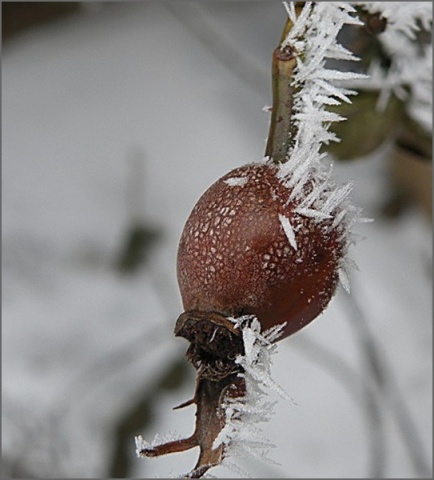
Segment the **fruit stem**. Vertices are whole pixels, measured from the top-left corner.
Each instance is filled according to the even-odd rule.
[[[293,51],[288,46],[282,51],[280,47],[275,49],[273,56],[273,69],[272,78],[273,100],[272,113],[265,155],[272,159],[274,163],[279,164],[285,162],[294,136],[294,126],[292,122],[292,114],[294,87],[291,84],[293,74],[293,70],[296,64],[296,58]]]
[[[294,95],[296,88],[294,84],[294,70],[297,65],[297,54],[296,49],[289,45],[283,46],[283,43],[293,26],[293,22],[288,18],[284,27],[279,46],[273,51],[272,70],[272,97],[273,97],[271,118],[267,143],[265,152],[265,156],[269,157],[276,164],[287,162],[289,150],[293,145],[295,135],[295,126],[292,120],[293,114]],[[296,7],[296,11],[297,15],[301,12],[302,2],[297,2]]]
[[[193,470],[187,474],[184,478],[200,478],[211,468],[220,464],[225,456],[225,445],[222,443],[213,449],[215,440],[225,424],[224,402],[230,397],[245,396],[245,380],[233,373],[219,381],[215,381],[199,377],[197,382],[195,395],[193,401],[197,406],[195,431],[190,437],[165,443],[159,445],[142,448],[138,453],[143,457],[156,457],[172,453],[182,452],[198,446],[200,450],[199,458]],[[191,402],[183,403],[179,408]]]

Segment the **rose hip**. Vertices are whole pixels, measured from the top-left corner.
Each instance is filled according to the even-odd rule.
[[[329,218],[320,220],[297,212],[301,199],[290,199],[291,193],[278,176],[278,167],[268,163],[258,163],[236,168],[215,182],[202,196],[193,209],[185,225],[180,241],[177,260],[178,280],[185,311],[215,312],[227,317],[236,317],[246,314],[257,315],[263,330],[286,321],[283,338],[296,332],[313,320],[323,311],[334,294],[338,281],[339,265],[344,249],[340,228],[333,226],[333,219],[338,212],[331,212]],[[305,195],[309,194],[312,187],[308,182],[305,186]]]

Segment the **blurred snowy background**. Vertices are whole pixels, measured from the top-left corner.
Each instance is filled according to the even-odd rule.
[[[195,408],[174,411],[170,408],[190,398],[194,390],[194,371],[183,359],[187,344],[171,334],[181,307],[175,272],[177,242],[191,208],[206,188],[228,170],[263,157],[269,117],[261,108],[271,103],[270,58],[281,34],[285,13],[281,2],[143,2],[71,4],[71,12],[55,21],[16,31],[3,10],[4,31],[2,91],[3,216],[2,477],[81,478],[163,477],[188,471],[196,460],[197,451],[155,459],[136,459],[133,435],[141,434],[150,441],[156,433],[192,433]],[[353,273],[351,296],[340,290],[325,313],[307,328],[280,343],[273,376],[297,402],[297,406],[279,401],[275,418],[263,428],[276,447],[271,454],[280,465],[267,466],[253,460],[239,462],[256,478],[429,478],[432,474],[432,336],[431,313],[432,261],[430,215],[416,202],[392,217],[383,214],[390,199],[390,149],[386,144],[370,157],[334,165],[339,181],[355,180],[353,199],[376,222],[358,227],[361,239],[351,252],[361,271]],[[221,466],[210,473],[222,477],[235,476]]]

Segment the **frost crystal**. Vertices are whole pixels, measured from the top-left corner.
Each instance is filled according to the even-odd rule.
[[[407,100],[407,113],[430,133],[432,129],[432,46],[431,41],[420,42],[417,38],[421,31],[431,32],[433,11],[432,2],[354,2],[354,5],[359,5],[372,14],[379,13],[388,21],[386,30],[378,37],[392,64],[386,70],[380,67],[377,62],[372,62],[368,71],[369,75],[368,79],[361,82],[351,82],[355,87],[378,90],[380,91],[379,108],[384,108],[392,94],[403,100]]]
[[[179,440],[181,437],[178,432],[174,431],[168,433],[164,435],[156,434],[154,438],[151,442],[146,442],[141,435],[135,436],[136,453],[138,457],[144,456],[142,452],[143,452],[150,448],[167,443],[172,441]]]
[[[141,452],[146,449],[149,445],[149,443],[145,441],[141,435],[137,435],[139,436],[135,436],[136,453],[137,457],[141,457]]]
[[[294,231],[292,227],[289,219],[283,215],[279,214],[279,219],[282,226],[284,230],[286,236],[290,244],[294,250],[297,250],[297,245]]]
[[[238,318],[228,318],[242,331],[244,346],[244,355],[239,355],[235,360],[243,369],[243,373],[238,375],[243,376],[246,386],[246,393],[243,397],[226,399],[223,405],[223,409],[225,417],[225,425],[214,441],[213,448],[217,448],[221,444],[225,444],[225,457],[222,464],[233,470],[239,468],[230,461],[235,457],[252,456],[268,463],[277,464],[269,456],[269,451],[274,446],[264,435],[258,424],[269,420],[273,413],[276,402],[267,401],[264,389],[274,390],[281,398],[295,402],[271,377],[272,356],[277,350],[277,346],[273,343],[281,334],[285,324],[279,325],[261,333],[260,324],[255,316],[246,315]]]

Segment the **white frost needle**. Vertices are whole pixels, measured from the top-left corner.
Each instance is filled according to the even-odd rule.
[[[289,243],[294,250],[297,250],[297,245],[295,235],[295,233],[293,229],[289,219],[283,215],[279,214],[279,219],[281,224]]]

